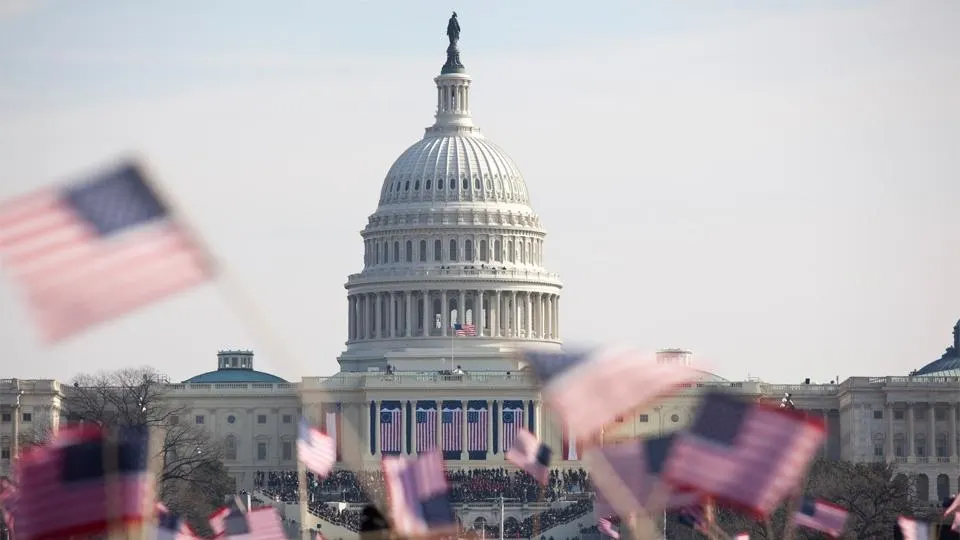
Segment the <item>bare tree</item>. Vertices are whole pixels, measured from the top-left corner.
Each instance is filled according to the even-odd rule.
[[[78,375],[66,394],[66,408],[70,422],[92,422],[107,426],[148,425],[158,446],[154,448],[158,471],[158,496],[172,510],[188,517],[193,524],[205,524],[207,516],[223,502],[224,496],[232,492],[233,487],[222,461],[222,445],[201,428],[180,420],[188,411],[165,400],[164,391],[168,379],[153,368],[145,367]]]

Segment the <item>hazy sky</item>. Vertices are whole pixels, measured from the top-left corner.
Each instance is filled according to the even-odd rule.
[[[0,280],[0,377],[68,378],[77,372],[149,363],[180,379],[214,368],[217,348],[250,347],[260,352],[256,367],[290,378],[334,374],[346,334],[344,278],[362,267],[362,243],[358,233],[375,206],[390,163],[433,122],[434,78],[444,60],[446,19],[454,8],[460,16],[462,59],[474,79],[471,102],[476,123],[518,162],[548,234],[545,264],[564,278],[561,326],[565,342],[631,342],[645,349],[684,346],[729,379],[756,376],[779,382],[905,373],[939,357],[960,314],[960,1],[666,1],[607,0],[594,10],[579,2],[341,1],[166,0],[153,2],[0,0],[0,199],[79,175],[132,150],[143,153],[241,283],[245,283],[300,359],[295,365],[278,360],[238,322],[215,285],[194,290],[54,348],[41,348],[17,293],[7,279]]]

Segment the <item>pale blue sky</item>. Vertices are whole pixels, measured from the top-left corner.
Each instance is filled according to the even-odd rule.
[[[452,8],[460,14],[462,59],[475,80],[471,103],[477,124],[518,162],[548,232],[547,265],[564,277],[561,330],[567,342],[629,341],[645,349],[688,347],[715,371],[732,379],[752,375],[777,381],[904,373],[940,356],[960,315],[960,211],[960,61],[960,3],[953,1],[819,1],[661,2],[612,1],[592,5],[539,2],[316,1],[166,0],[161,2],[0,0],[0,197],[22,193],[87,170],[132,149],[145,155],[222,257],[251,289],[301,360],[294,366],[272,357],[236,321],[211,286],[196,290],[52,349],[40,347],[10,282],[0,280],[0,376],[68,378],[79,371],[152,363],[178,380],[212,368],[217,348],[250,347],[263,352],[256,366],[291,378],[334,373],[345,335],[345,276],[361,267],[360,229],[373,211],[388,165],[432,123],[435,76],[443,62],[446,20]]]

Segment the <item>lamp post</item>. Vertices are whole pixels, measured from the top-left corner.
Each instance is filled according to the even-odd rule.
[[[513,498],[506,498],[502,496],[495,499],[487,499],[493,501],[499,501],[500,505],[500,515],[499,536],[500,540],[504,540],[504,533],[505,511],[505,501],[519,501],[519,499]]]
[[[13,463],[17,460],[19,453],[20,440],[19,440],[21,409],[21,400],[23,393],[18,379],[14,378],[12,381],[13,388],[15,393],[15,397],[12,420],[13,426],[13,443],[11,451],[11,463]]]

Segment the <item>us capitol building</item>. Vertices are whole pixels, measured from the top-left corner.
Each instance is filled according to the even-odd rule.
[[[561,350],[561,279],[543,265],[547,232],[531,205],[530,196],[517,164],[475,126],[471,113],[471,80],[459,58],[459,25],[451,19],[446,63],[435,80],[435,123],[394,161],[383,182],[378,206],[363,229],[364,257],[362,270],[347,277],[347,346],[339,358],[340,372],[330,377],[305,377],[294,383],[255,369],[252,351],[227,350],[216,353],[216,369],[166,387],[166,397],[185,412],[178,421],[201,425],[225,444],[226,466],[240,489],[252,489],[256,471],[295,470],[295,442],[300,411],[337,438],[341,458],[359,459],[365,469],[377,469],[383,454],[415,454],[420,450],[441,449],[450,468],[508,467],[503,452],[518,427],[532,430],[554,449],[555,465],[561,468],[578,467],[582,449],[575,436],[543,409],[537,384],[511,353],[519,346]],[[701,381],[654,409],[624,420],[612,428],[612,436],[657,435],[678,429],[691,420],[699,392],[717,386],[748,397],[777,399],[789,391],[797,407],[823,414],[828,428],[825,456],[854,461],[895,461],[904,473],[915,477],[919,500],[934,501],[960,490],[958,411],[960,403],[960,321],[944,356],[905,376],[855,377],[826,384],[773,384],[757,380],[730,381],[704,371]],[[53,380],[6,380],[0,381],[0,474],[9,467],[14,423],[21,430],[59,426],[70,387]],[[692,363],[690,352],[672,348],[659,352],[658,361]]]

